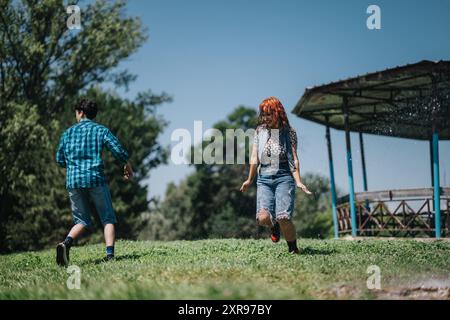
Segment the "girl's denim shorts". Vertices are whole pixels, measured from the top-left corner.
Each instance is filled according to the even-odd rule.
[[[257,181],[257,213],[257,217],[261,210],[265,209],[269,212],[273,221],[283,219],[291,219],[293,215],[295,196],[295,189],[296,187],[294,179],[289,169],[280,169],[275,172],[269,173],[264,173],[264,171],[258,174]]]

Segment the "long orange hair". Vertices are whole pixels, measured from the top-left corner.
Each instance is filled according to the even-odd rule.
[[[280,129],[286,127],[288,128],[290,125],[284,108],[280,100],[275,97],[271,96],[271,97],[264,99],[259,106],[259,111],[260,111],[258,119],[258,126],[261,125],[266,126],[271,129],[278,128]]]

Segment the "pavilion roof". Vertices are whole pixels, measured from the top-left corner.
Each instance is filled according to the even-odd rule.
[[[432,126],[434,122],[439,130],[439,139],[450,140],[450,61],[423,61],[415,63],[375,72],[306,89],[304,94],[296,105],[292,112],[302,118],[340,130],[344,130],[344,115],[343,108],[346,102],[349,117],[349,131],[424,140],[429,140],[432,135]]]

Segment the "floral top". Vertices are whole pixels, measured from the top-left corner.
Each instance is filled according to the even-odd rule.
[[[267,164],[266,160],[270,161],[270,158],[279,156],[279,161],[287,161],[287,156],[286,149],[284,145],[279,143],[280,140],[274,139],[271,135],[266,143],[262,154],[262,158],[260,161]],[[297,134],[294,128],[290,126],[289,131],[289,135],[291,143],[295,150],[297,149]],[[258,146],[259,132],[262,130],[267,130],[267,128],[263,126],[258,126],[256,129],[256,133],[254,137],[254,144]]]

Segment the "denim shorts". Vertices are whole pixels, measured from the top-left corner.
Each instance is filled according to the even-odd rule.
[[[290,170],[281,169],[271,174],[259,173],[257,179],[257,216],[262,209],[266,209],[270,214],[273,221],[283,219],[291,219],[293,215],[295,196],[295,187],[296,189],[295,181]]]
[[[113,210],[110,192],[108,187],[106,184],[101,186],[90,188],[76,188],[68,189],[74,224],[82,224],[87,227],[91,227],[92,225],[90,205],[90,201],[92,201],[103,225],[110,224],[114,224],[117,222],[115,214]]]

